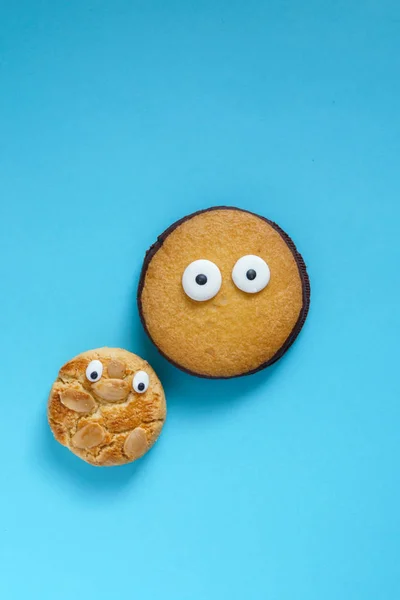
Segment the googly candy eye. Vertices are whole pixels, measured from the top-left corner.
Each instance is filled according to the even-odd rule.
[[[247,255],[240,258],[235,265],[232,272],[232,279],[237,287],[244,292],[253,294],[259,292],[267,286],[270,280],[270,270],[266,262],[260,257],[253,255]]]
[[[184,271],[182,278],[182,286],[187,296],[196,301],[206,301],[212,298],[217,294],[221,287],[222,281],[221,273],[217,265],[210,261],[205,259],[199,259],[189,264]]]
[[[86,372],[86,378],[91,382],[95,382],[99,381],[102,376],[103,372],[103,367],[102,363],[98,360],[92,360],[87,367]]]
[[[132,382],[132,387],[136,393],[142,393],[146,392],[149,386],[149,375],[144,371],[138,371],[134,376]]]

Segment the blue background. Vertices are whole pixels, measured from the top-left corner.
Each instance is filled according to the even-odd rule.
[[[133,598],[175,600],[338,600],[398,599],[400,595],[400,531],[398,338],[400,321],[399,308],[400,5],[397,0],[280,1],[81,1],[29,1],[0,3],[0,229],[1,257],[0,332],[2,482],[0,500],[0,597],[6,599]],[[220,203],[237,205],[275,219],[294,239],[307,262],[313,286],[309,320],[296,344],[278,365],[247,379],[215,382],[193,379],[164,362],[143,335],[134,302],[143,252],[170,223],[191,211]],[[163,435],[152,453],[134,465],[106,470],[89,467],[53,441],[46,422],[46,397],[61,364],[79,352],[103,345],[121,346],[143,355],[154,365],[166,387],[169,415]]]

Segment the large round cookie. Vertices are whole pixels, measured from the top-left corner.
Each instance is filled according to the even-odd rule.
[[[177,367],[194,375],[212,378],[229,378],[253,373],[270,365],[280,358],[295,340],[305,321],[309,307],[310,291],[309,281],[304,262],[291,239],[278,225],[258,215],[233,207],[215,207],[189,215],[173,224],[161,235],[146,254],[141,274],[138,292],[138,307],[145,330],[163,355]]]
[[[166,407],[164,391],[158,377],[148,363],[138,356],[123,349],[101,348],[80,354],[64,365],[60,370],[57,378],[52,387],[48,403],[48,418],[50,426],[56,439],[78,456],[91,464],[99,466],[112,466],[132,462],[147,452],[158,438],[166,418]]]

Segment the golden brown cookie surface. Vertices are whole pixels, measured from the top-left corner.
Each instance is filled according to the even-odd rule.
[[[166,407],[164,391],[158,377],[148,363],[138,356],[123,349],[101,348],[80,354],[63,366],[51,390],[48,403],[48,418],[50,426],[56,439],[85,461],[98,466],[112,466],[132,462],[147,452],[158,438],[166,417]]]
[[[275,224],[260,216],[236,208],[216,207],[190,215],[174,224],[161,235],[146,255],[139,284],[138,297],[139,312],[145,329],[162,354],[179,368],[196,375],[205,377],[226,378],[252,373],[273,363],[287,350],[297,336],[307,316],[310,292],[309,282],[304,262],[290,238]]]

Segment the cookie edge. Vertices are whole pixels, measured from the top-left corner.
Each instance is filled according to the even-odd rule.
[[[289,235],[276,223],[258,214],[248,210],[232,206],[221,205],[199,210],[183,217],[172,224],[159,235],[156,240],[145,253],[138,284],[137,297],[137,302],[140,320],[147,335],[158,351],[170,364],[190,375],[206,379],[231,379],[251,375],[263,370],[272,365],[280,359],[294,343],[304,325],[309,311],[311,292],[310,282],[305,262]],[[293,254],[300,276],[302,287],[302,294],[303,304],[297,321],[291,332],[282,346],[269,360],[254,369],[233,375],[223,376],[208,375],[190,370],[176,362],[164,353],[154,341],[147,327],[142,308],[142,294],[145,283],[145,279],[148,267],[152,259],[172,232],[185,222],[201,214],[216,210],[234,210],[250,214],[268,223],[284,240]]]

